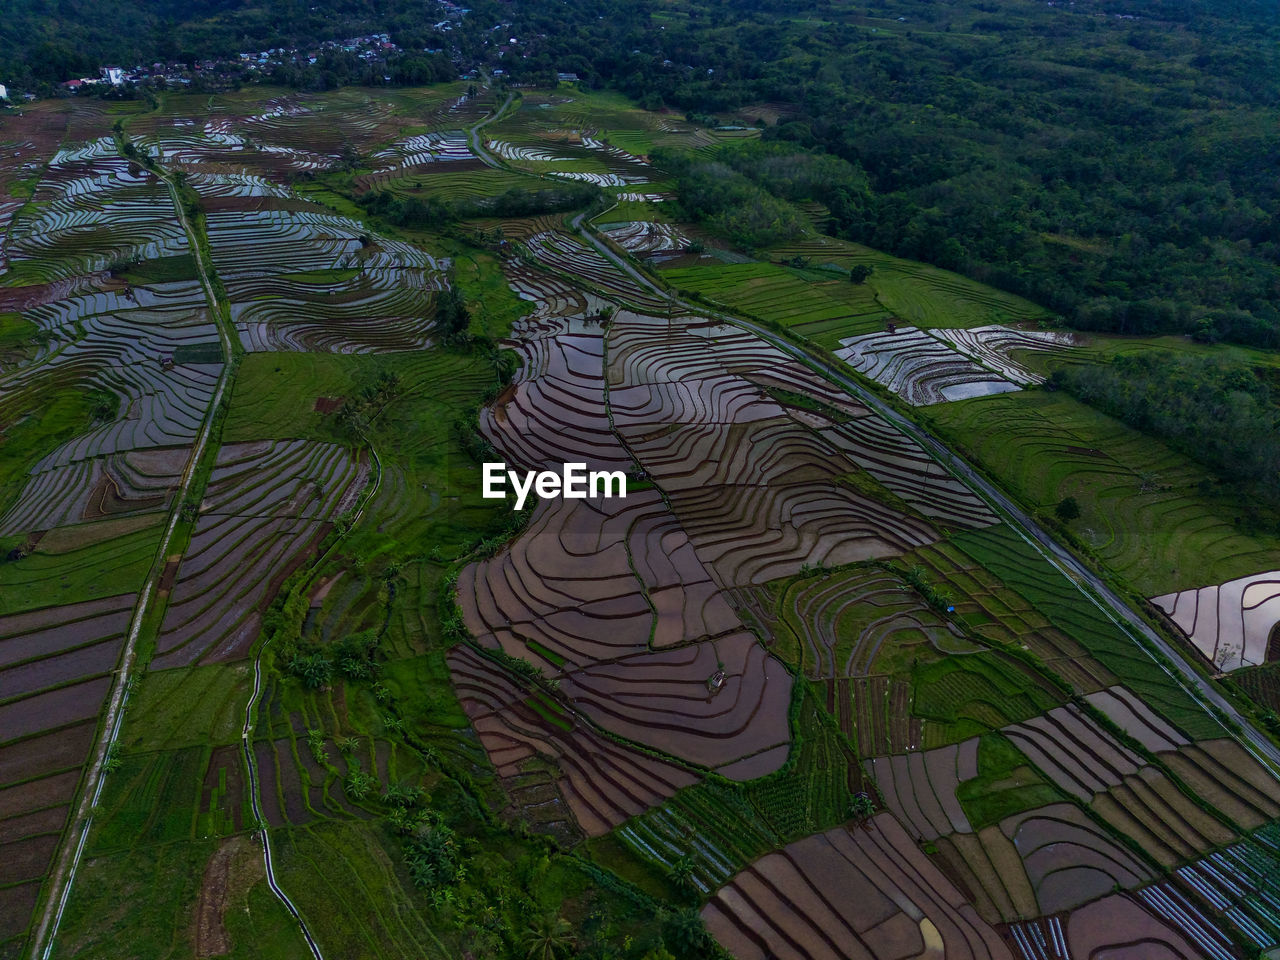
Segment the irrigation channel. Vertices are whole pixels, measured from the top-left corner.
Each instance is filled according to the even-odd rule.
[[[251,808],[262,846],[267,884],[297,922],[315,960],[323,960],[320,949],[300,912],[277,882],[274,874],[269,835],[265,818],[261,810],[256,762],[252,747],[251,735],[254,725],[254,710],[261,693],[261,663],[268,641],[264,641],[259,647],[254,659],[254,681],[252,693],[246,706],[242,734],[242,747],[249,775]],[[380,487],[382,472],[381,462],[374,447],[369,443],[370,453],[376,468],[374,481],[362,497],[362,501],[352,516],[351,525],[355,524]],[[337,540],[311,564],[317,570],[337,545]]]
[[[958,476],[1048,562],[1075,586],[1079,593],[1133,639],[1135,645],[1150,657],[1153,667],[1165,672],[1207,709],[1216,708],[1241,728],[1246,749],[1259,761],[1280,773],[1280,749],[1259,731],[1176,650],[1098,576],[1052,538],[1006,494],[924,428],[894,408],[848,374],[818,360],[797,345],[763,327],[733,315],[686,303],[670,292],[661,288],[597,237],[589,224],[584,224],[584,214],[578,214],[570,224],[593,248],[645,289],[696,315],[710,316],[749,331],[848,391],[922,446],[931,456]],[[1178,676],[1150,652],[1152,646],[1177,668]]]

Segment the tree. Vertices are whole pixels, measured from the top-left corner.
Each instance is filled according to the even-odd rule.
[[[463,339],[469,329],[471,316],[461,292],[452,283],[438,295],[436,307],[436,326],[440,330],[443,343],[455,343]]]
[[[521,942],[528,960],[554,960],[569,955],[575,944],[571,926],[563,917],[547,915],[535,919],[530,925]]]
[[[311,689],[318,689],[328,683],[332,673],[332,663],[320,651],[308,655],[296,654],[289,663],[289,671],[300,679],[305,686]]]
[[[1074,497],[1069,496],[1062,499],[1055,507],[1055,514],[1062,522],[1069,522],[1078,518],[1081,514],[1080,508],[1077,501]]]
[[[850,818],[856,820],[860,823],[870,818],[875,812],[875,803],[869,794],[862,792],[854,796],[850,804]]]
[[[866,282],[873,272],[874,268],[865,264],[857,264],[850,269],[849,276],[850,281],[855,284],[861,284]]]
[[[671,866],[669,873],[670,881],[683,893],[696,895],[697,891],[693,872],[694,864],[692,856],[687,853],[675,861]]]

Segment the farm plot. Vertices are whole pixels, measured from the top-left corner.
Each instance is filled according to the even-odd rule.
[[[885,799],[886,805],[918,840],[931,840],[953,833],[970,833],[972,828],[956,795],[957,785],[978,776],[978,737],[960,743],[906,755],[875,758],[864,762]]]
[[[1280,816],[1280,784],[1274,776],[1234,740],[1221,739],[1180,746],[1176,751],[1160,752],[1159,757],[1173,773],[1199,797],[1227,816],[1243,830],[1251,830]]]
[[[609,336],[609,377],[615,427],[647,474],[663,489],[703,560],[725,587],[757,583],[796,573],[804,563],[837,564],[888,555],[937,538],[929,523],[839,480],[856,467],[776,404],[754,398],[742,387],[756,377],[802,390],[815,378],[752,336],[734,333],[714,337],[714,324],[668,322],[625,312],[614,319]]]
[[[200,659],[217,662],[243,657],[256,635],[262,612],[281,582],[326,533],[332,519],[347,510],[363,488],[368,467],[354,462],[346,450],[335,445],[298,441],[225,444],[219,452],[202,510],[189,546],[178,567],[151,667],[155,669],[189,665]]]
[[[221,276],[240,280],[282,274],[352,268],[368,271],[405,269],[436,270],[438,265],[428,254],[406,243],[372,236],[357,222],[317,207],[313,209],[265,209],[231,212],[211,211],[207,218],[212,260]]]
[[[958,328],[941,328],[928,331],[935,337],[946,342],[981,365],[1001,375],[1008,380],[1024,386],[1044,381],[1043,377],[1021,366],[1015,359],[1015,354],[1027,351],[1057,353],[1072,347],[1076,340],[1076,334],[1016,329],[999,324],[968,329]]]
[[[913,683],[911,712],[924,721],[923,741],[926,748],[965,739],[975,733],[996,729],[1008,724],[1034,718],[1061,703],[1063,697],[1059,690],[1020,661],[992,651],[940,658],[926,649],[920,649],[912,660],[911,674]]]
[[[603,331],[581,320],[568,321],[534,330],[523,324],[529,335],[513,343],[523,361],[514,382],[480,414],[480,429],[509,462],[531,469],[550,469],[567,462],[584,462],[589,470],[626,471],[633,468],[633,461],[613,433],[606,404],[603,370],[605,345]]]
[[[1203,469],[1165,446],[1059,392],[1025,391],[1014,394],[925,408],[938,433],[991,471],[1023,501],[1047,511],[1068,495],[1077,498],[1082,515],[1072,528],[1111,567],[1145,596],[1160,596],[1186,588],[1223,582],[1273,569],[1280,538],[1260,530],[1247,530],[1235,522],[1239,506],[1201,492],[1208,476]]]
[[[1123,835],[1129,836],[1159,863],[1168,866],[1232,840],[1235,833],[1204,811],[1160,770],[1146,762],[1085,717],[1073,704],[1001,731],[1062,790],[1089,804],[1098,816]]]
[[[1188,938],[1179,929],[1144,904],[1145,897],[1116,893],[1075,910],[1065,919],[1065,935],[1060,934],[1055,943],[1058,957],[1106,957],[1118,960],[1203,960],[1207,957],[1217,960],[1226,960],[1233,955],[1229,949],[1223,952],[1220,940],[1213,940],[1214,951],[1198,938]],[[1024,960],[1039,959],[1046,955],[1027,941],[1022,950]],[[1049,960],[1057,960],[1052,953]]]
[[[0,168],[0,237],[5,236],[13,218],[24,205],[40,174],[50,159],[57,151],[67,129],[69,113],[61,110],[42,109],[39,104],[31,104],[21,114],[6,116],[4,138],[0,142],[6,161]],[[8,270],[7,246],[0,242],[0,276]]]
[[[535,309],[532,313],[516,321],[512,329],[512,348],[520,350],[519,341],[538,338],[559,332],[564,328],[562,320],[583,318],[589,313],[598,314],[605,301],[584,292],[567,281],[545,271],[508,262],[503,267],[509,286],[521,300],[531,302]]]
[[[678,225],[649,221],[624,221],[605,224],[600,228],[610,239],[628,252],[637,256],[646,257],[669,252],[683,252],[693,240]]]
[[[863,375],[881,384],[914,406],[920,406],[1019,390],[1018,384],[986,369],[927,333],[915,327],[904,326],[892,331],[842,339],[835,355]]]
[[[447,132],[434,132],[409,136],[398,140],[386,148],[372,155],[368,162],[373,172],[356,177],[355,184],[360,192],[387,186],[392,180],[409,175],[433,175],[440,166],[452,167],[458,164],[468,164],[478,170],[481,161],[472,153],[465,131],[458,130]]]
[[[61,445],[37,464],[34,473],[86,459],[133,449],[186,445],[191,442],[210,402],[221,365],[216,362],[187,362],[183,353],[194,346],[217,343],[216,329],[204,313],[204,298],[197,283],[178,282],[130,289],[121,294],[103,293],[51,303],[30,312],[37,323],[70,341],[36,366],[19,369],[6,378],[0,403],[7,403],[55,383],[77,382],[99,391],[116,406],[99,411],[98,425]]]
[[[754,636],[743,631],[689,646],[644,653],[582,668],[563,677],[561,688],[578,709],[607,730],[647,746],[706,767],[716,768],[732,779],[753,779],[777,769],[785,759],[790,736],[787,719],[792,680],[786,670],[759,645]],[[738,760],[760,754],[762,762],[734,769]]]
[[[361,267],[332,272],[332,278],[282,275],[269,278],[251,277],[227,282],[232,318],[244,348],[252,353],[290,350],[347,353],[361,353],[424,349],[430,345],[435,292],[444,287],[444,274],[417,268],[365,270]]]
[[[843,277],[835,277],[829,272],[795,270],[768,263],[717,264],[673,267],[663,270],[663,277],[678,289],[691,291],[711,301],[765,320],[782,324],[828,348],[838,347],[840,338],[881,329],[890,315],[876,300],[870,288],[851,284]]]
[[[1014,815],[1001,822],[1000,828],[1016,848],[1034,890],[1042,914],[1050,914],[1073,908],[1118,889],[1130,889],[1153,877],[1148,867],[1115,840],[1074,804],[1061,803]]]
[[[1075,704],[1054,709],[1046,714],[1005,728],[1002,732],[1064,791],[1086,802],[1096,794],[1120,783],[1145,765],[1143,758],[1120,743],[1089,718]]]
[[[973,908],[913,843],[891,817],[880,814],[863,829],[839,828],[795,842],[775,853],[768,854],[734,877],[702,910],[703,920],[721,945],[742,960],[762,960],[770,956],[790,958],[870,958],[890,960],[938,953],[957,958],[1011,958],[995,930],[977,916]]]
[[[568,234],[552,230],[534,234],[523,241],[528,253],[540,263],[558,273],[567,275],[607,296],[642,309],[658,310],[667,308],[667,301],[641,287],[596,251]]]
[[[590,837],[599,836],[695,782],[696,777],[688,771],[606,739],[543,694],[522,689],[489,659],[464,646],[453,649],[447,657],[461,703],[498,773],[513,794],[531,759],[544,758],[556,764],[556,788],[580,830]]]
[[[1280,842],[1280,832],[1272,825],[1250,839],[1232,845],[1177,870],[1174,875],[1186,891],[1191,892],[1212,908],[1207,917],[1196,910],[1166,911],[1170,903],[1190,905],[1171,885],[1165,885],[1163,890],[1146,892],[1148,903],[1177,924],[1193,939],[1205,939],[1204,935],[1230,928],[1236,935],[1234,939],[1251,944],[1256,949],[1265,951],[1280,944]],[[1209,928],[1197,936],[1197,927]],[[1201,922],[1193,924],[1186,922],[1193,917]]]
[[[1280,643],[1276,627],[1280,620],[1280,571],[1272,571],[1198,589],[1191,589],[1156,597],[1152,601],[1166,613],[1203,655],[1223,671],[1280,660]]]
[[[561,689],[587,716],[609,730],[705,766],[724,766],[741,757],[786,744],[790,677],[740,627],[739,621],[708,577],[655,491],[626,498],[542,501],[529,528],[496,558],[466,568],[458,579],[459,600],[468,629],[487,647],[500,647],[509,655],[534,660],[548,676],[562,672]],[[781,764],[786,751],[770,760],[769,770]]]
[[[910,507],[941,525],[960,530],[987,526],[997,521],[988,506],[961,481],[941,467],[915,442],[879,416],[869,414],[852,418],[842,423],[824,423],[821,418],[809,417],[810,422],[831,445]]]
[[[99,713],[107,695],[135,599],[132,593],[98,600],[40,609],[0,618],[0,853],[5,857],[4,890],[0,897],[0,946],[25,935],[38,894],[60,840],[93,739]]]
[[[789,584],[777,599],[779,615],[771,631],[776,640],[782,640],[784,630],[794,638],[788,646],[797,648],[801,670],[813,680],[867,675],[882,648],[905,658],[914,647],[931,648],[951,653],[976,651],[954,628],[930,609],[894,575],[878,567],[864,567],[811,578],[800,578]]]
[[[63,525],[166,508],[188,457],[188,447],[129,451],[53,467],[33,473],[15,504],[0,520],[0,536],[41,531]]]
[[[1093,605],[1081,602],[1080,592],[1023,540],[1003,525],[954,536],[951,542],[996,575],[1004,584],[1027,600],[1059,630],[1079,644],[1158,714],[1193,739],[1209,739],[1222,736],[1222,728],[1178,683],[1162,671],[1155,670],[1150,656]]]
[[[10,224],[5,246],[11,272],[28,280],[46,282],[103,271],[114,263],[140,259],[158,259],[184,252],[187,240],[173,212],[168,191],[155,175],[117,156],[113,139],[106,137],[80,147],[60,149],[44,170],[31,202]]]

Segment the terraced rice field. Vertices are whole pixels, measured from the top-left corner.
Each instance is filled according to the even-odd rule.
[[[643,257],[651,257],[658,254],[683,252],[693,240],[676,225],[652,221],[608,222],[601,230],[613,241],[629,253]]]
[[[982,921],[955,887],[921,853],[893,819],[882,814],[863,829],[840,828],[796,842],[753,863],[718,892],[702,911],[707,927],[722,945],[744,960],[772,956],[905,958],[921,955],[930,949],[960,958],[1011,958],[994,928]]]
[[[97,600],[33,610],[0,618],[0,852],[5,856],[3,908],[0,912],[0,943],[6,951],[24,938],[34,906],[65,829],[93,741],[98,715],[106,698],[135,600],[131,593]]]
[[[48,282],[99,272],[118,262],[137,258],[156,259],[181,253],[187,244],[181,228],[169,214],[171,207],[165,187],[155,175],[118,156],[113,139],[107,136],[85,144],[61,149],[47,163],[31,200],[10,223],[5,242],[9,271],[31,282]]]
[[[879,653],[924,645],[951,654],[977,651],[951,624],[923,604],[899,578],[879,568],[868,567],[807,580],[798,580],[776,600],[799,649],[802,668],[806,676],[816,680],[860,676],[870,673]],[[776,624],[771,632],[780,639],[783,632]]]
[[[599,836],[697,781],[694,773],[604,738],[574,713],[566,712],[551,699],[518,688],[489,660],[467,647],[458,647],[448,657],[463,706],[492,761],[514,797],[531,775],[534,758],[549,758],[558,769],[553,796],[540,799],[539,807],[553,806],[566,820],[570,814],[579,831],[588,836]]]
[[[669,283],[835,350],[986,453],[996,448],[1039,507],[1081,492],[1089,539],[1214,658],[1237,642],[1242,663],[1265,661],[1275,619],[1267,541],[1216,527],[1188,490],[1201,478],[1183,463],[1038,391],[943,404],[970,393],[1038,384],[1024,360],[1076,345],[1028,326],[1043,310],[948,273],[816,236],[769,255],[809,258],[804,267],[684,254],[698,234],[654,214],[667,195],[647,156],[657,146],[687,146],[707,156],[746,131],[711,131],[592,90],[532,91],[484,132],[511,169],[482,167],[466,132],[498,102],[452,83],[429,91],[168,95],[160,103],[32,112],[0,134],[0,313],[18,315],[22,342],[0,348],[0,424],[6,441],[38,426],[42,442],[0,452],[0,539],[20,557],[0,563],[0,956],[21,951],[72,809],[139,592],[154,564],[158,604],[143,625],[143,674],[111,763],[58,949],[90,956],[128,927],[97,889],[115,885],[185,930],[221,855],[256,829],[240,738],[255,643],[270,635],[255,723],[246,740],[280,879],[329,954],[445,957],[484,952],[440,920],[482,900],[473,885],[413,887],[390,825],[433,808],[412,830],[454,823],[474,885],[505,870],[535,874],[557,909],[654,912],[630,882],[696,906],[712,935],[738,958],[790,957],[1199,958],[1230,960],[1280,941],[1280,791],[1273,776],[945,468],[879,416],[753,334],[700,317],[637,282],[554,216],[472,221],[467,229],[503,230],[502,262],[414,229],[415,243],[360,221],[359,193],[484,197],[555,178],[597,183],[620,197],[603,231],[624,251],[660,263]],[[575,462],[628,476],[627,498],[533,499],[522,524],[478,497],[475,452],[523,470]],[[434,306],[450,275],[471,302],[475,325],[518,356],[515,376],[485,349],[436,344]],[[190,249],[163,182],[116,154],[111,117],[197,194],[199,250]],[[237,377],[189,503],[173,501],[220,374]],[[205,242],[240,347],[226,359],[195,268]],[[355,636],[372,642],[370,661],[330,663],[323,682],[303,681],[294,652],[325,656]],[[383,378],[399,385],[355,430],[334,413]],[[257,874],[237,896],[254,924],[278,908]],[[164,944],[135,939],[138,952],[185,951],[188,940],[167,930]],[[155,562],[162,521],[181,520],[170,555]],[[378,489],[351,530],[346,525],[374,472]],[[854,264],[875,267],[866,284],[848,282]]]
[[[1161,716],[1196,738],[1212,738],[1219,735],[1219,725],[1166,674],[1153,670],[1151,658],[1123,633],[1096,607],[1080,604],[1076,590],[1022,541],[1003,526],[957,536],[954,542],[998,576],[1010,587],[1047,616],[1052,624],[1084,648]]]
[[[891,314],[879,304],[870,288],[849,283],[846,277],[812,271],[801,272],[766,263],[718,264],[711,266],[673,267],[663,271],[663,277],[677,289],[692,291],[716,304],[786,326],[826,347],[834,347],[840,338],[863,332],[882,329]]]
[[[1153,598],[1152,602],[1161,608],[1203,654],[1221,670],[1230,670],[1280,659],[1280,644],[1276,640],[1276,626],[1280,621],[1280,572],[1269,572],[1242,578],[1219,585],[1187,590]]]
[[[843,339],[835,355],[863,375],[883,385],[912,405],[919,406],[1009,392],[1019,389],[1017,384],[990,371],[916,327],[904,326],[893,331]]]
[[[157,669],[243,658],[256,637],[264,608],[285,578],[322,539],[333,519],[349,509],[364,486],[368,468],[338,446],[301,442],[265,442],[224,445],[219,454],[191,541],[169,581],[168,604],[151,667]]]
[[[1280,538],[1231,522],[1236,506],[1226,506],[1201,492],[1204,471],[1163,445],[1059,393],[1025,391],[1018,394],[928,407],[926,415],[937,431],[1001,479],[1020,499],[1048,513],[1066,495],[1077,499],[1082,515],[1071,527],[1103,561],[1143,595],[1151,597],[1232,580],[1273,568]]]

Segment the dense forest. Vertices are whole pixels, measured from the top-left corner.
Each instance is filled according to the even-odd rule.
[[[1081,0],[1043,4],[1022,0],[874,0],[868,4],[827,0],[524,0],[520,4],[476,0],[447,33],[433,28],[446,11],[433,0],[271,0],[254,6],[235,0],[100,0],[0,0],[0,81],[39,88],[107,61],[193,60],[386,30],[401,49],[385,65],[392,82],[423,82],[454,69],[501,68],[512,83],[549,83],[557,69],[577,72],[589,86],[615,86],[651,108],[670,108],[699,118],[764,124],[766,141],[815,159],[799,185],[787,172],[799,162],[774,161],[775,174],[757,171],[748,155],[726,158],[737,203],[750,193],[756,208],[735,213],[714,170],[681,166],[685,206],[740,238],[774,222],[786,233],[788,212],[767,199],[816,199],[830,207],[832,232],[886,250],[949,267],[1030,297],[1081,328],[1131,333],[1186,332],[1200,338],[1280,347],[1280,180],[1274,173],[1280,146],[1280,31],[1272,6],[1251,0]],[[269,78],[303,87],[368,81],[372,69],[357,58],[328,53],[316,64],[276,69]]]

